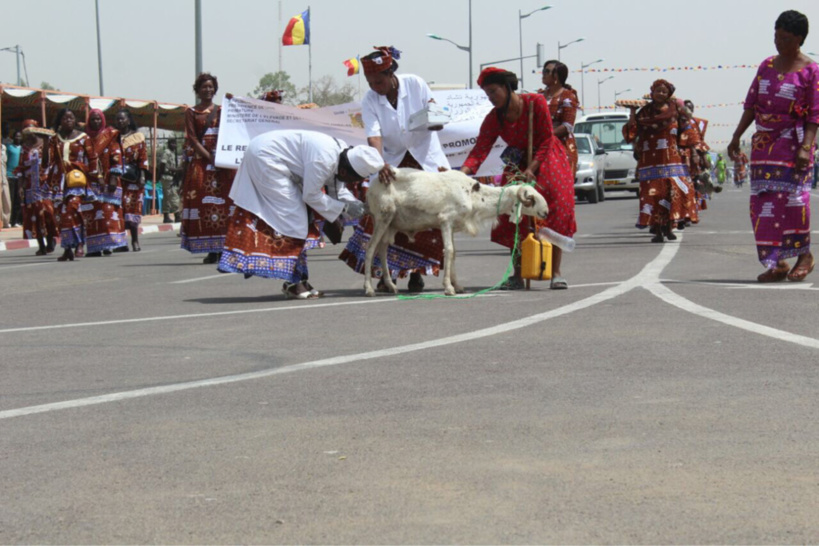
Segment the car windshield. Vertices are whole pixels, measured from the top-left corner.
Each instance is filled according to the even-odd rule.
[[[604,149],[608,151],[613,150],[631,149],[631,145],[626,143],[621,130],[628,120],[620,119],[612,120],[593,120],[581,122],[575,125],[575,132],[587,133],[598,138]]]
[[[576,139],[576,144],[577,150],[579,154],[592,154],[593,152],[591,148],[590,139],[585,136],[578,136]]]

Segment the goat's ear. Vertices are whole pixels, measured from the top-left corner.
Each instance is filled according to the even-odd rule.
[[[472,187],[472,191],[474,192],[478,192],[480,189],[480,184],[479,182],[475,182],[475,183]]]

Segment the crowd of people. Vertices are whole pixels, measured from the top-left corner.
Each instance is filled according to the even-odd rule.
[[[293,130],[264,133],[251,141],[238,171],[215,166],[220,107],[212,101],[219,87],[216,75],[201,73],[192,85],[199,101],[186,112],[184,145],[180,159],[174,138],[160,154],[159,174],[164,188],[163,221],[180,221],[181,247],[222,271],[283,280],[282,292],[289,298],[310,299],[323,295],[308,282],[306,253],[327,238],[336,243],[345,224],[355,226],[339,259],[360,274],[374,225],[364,206],[368,184],[389,184],[394,180],[393,167],[438,171],[450,168],[434,127],[427,131],[408,131],[410,117],[434,100],[429,86],[417,75],[397,73],[401,52],[393,47],[378,47],[360,60],[369,88],[361,103],[367,145],[353,146],[318,132]],[[4,224],[23,224],[26,234],[38,241],[38,256],[53,252],[58,237],[63,261],[130,250],[138,252],[144,185],[148,172],[147,145],[127,108],[117,113],[110,128],[102,111],[90,110],[82,131],[74,111],[62,109],[49,130],[27,119],[2,152],[10,191]],[[766,269],[758,278],[759,282],[802,281],[815,267],[810,249],[809,200],[819,109],[819,66],[799,51],[808,31],[808,19],[801,13],[787,10],[774,23],[777,54],[762,62],[747,95],[744,112],[727,152],[734,163],[734,183],[751,180],[751,216],[760,261]],[[501,289],[523,289],[518,242],[532,232],[554,244],[551,289],[568,288],[562,268],[564,250],[572,248],[575,231],[574,181],[578,157],[572,130],[580,105],[565,64],[552,59],[543,65],[542,91],[520,94],[516,74],[493,66],[483,70],[476,81],[493,106],[481,125],[476,144],[459,170],[474,176],[499,138],[504,141],[502,184],[530,184],[547,200],[549,218],[519,225],[503,215],[492,229],[491,240],[511,250],[515,270]],[[648,103],[633,107],[622,137],[633,145],[640,185],[637,227],[650,229],[655,243],[676,240],[675,231],[696,224],[706,203],[704,186],[713,167],[719,184],[729,175],[721,154],[712,166],[704,136],[707,122],[694,116],[694,103],[678,99],[674,84],[662,78],[652,83]],[[376,264],[375,275],[383,277],[376,290],[386,291],[383,275],[408,279],[409,292],[423,291],[425,275],[438,275],[444,257],[440,230],[429,230],[410,238],[400,233],[388,250],[388,264]],[[756,121],[750,160],[740,149],[740,137]],[[282,102],[281,91],[265,94],[263,100]],[[796,257],[793,267],[784,261]]]

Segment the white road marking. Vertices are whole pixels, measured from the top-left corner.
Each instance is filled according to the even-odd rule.
[[[766,326],[728,315],[712,309],[704,307],[678,295],[662,284],[657,282],[649,284],[646,289],[662,300],[671,305],[699,316],[713,320],[754,333],[812,348],[819,348],[819,340]]]
[[[329,307],[395,302],[400,300],[385,297],[381,298],[368,299],[364,301],[350,301],[330,303],[304,303],[279,307],[218,312],[181,315],[148,317],[95,322],[77,323],[2,329],[0,334],[16,333],[73,328],[79,328],[91,326],[98,326],[172,320],[189,319],[257,313],[275,312],[284,310],[324,308]]]
[[[35,414],[89,406],[187,390],[265,378],[299,371],[387,357],[469,341],[517,330],[554,318],[587,308],[617,297],[658,278],[660,273],[677,253],[680,245],[665,245],[657,257],[644,267],[642,271],[630,279],[589,297],[550,311],[544,312],[503,324],[466,333],[392,348],[329,358],[261,371],[120,392],[91,397],[0,411],[0,420]],[[272,309],[208,314],[208,316],[268,311]],[[391,298],[382,301],[401,301]],[[367,302],[379,302],[378,298]]]
[[[812,348],[819,348],[819,340],[769,327],[741,319],[704,307],[678,295],[661,284],[660,275],[679,250],[681,244],[668,244],[663,247],[658,256],[646,265],[640,273],[625,281],[592,296],[556,309],[503,324],[466,333],[398,347],[324,359],[255,372],[132,390],[98,396],[0,411],[0,420],[29,415],[102,404],[199,388],[223,385],[312,369],[393,356],[464,342],[505,333],[537,324],[544,321],[588,308],[624,294],[636,288],[644,288],[665,302],[693,314],[762,335]],[[0,333],[66,327],[196,317],[226,315],[289,309],[303,309],[307,306],[285,307],[170,317],[159,317],[74,325],[51,326],[8,330],[0,330]],[[401,301],[391,298],[383,298],[361,302],[344,302],[333,304],[317,304],[309,307],[318,307],[367,303],[376,303],[380,301]]]
[[[190,279],[169,282],[168,284],[183,284],[202,281],[205,280],[218,278],[229,277],[232,275],[227,273],[225,274],[220,274]]]
[[[772,290],[819,290],[819,287],[814,289],[813,283],[795,282],[765,283],[759,283],[755,281],[744,283],[724,283],[704,281],[684,281],[668,279],[661,279],[660,282],[664,284],[686,284],[712,286],[730,289]]]
[[[11,269],[23,268],[28,267],[32,267],[48,265],[54,265],[56,262],[56,260],[52,261],[39,263],[24,264],[5,266],[0,267],[0,271]]]

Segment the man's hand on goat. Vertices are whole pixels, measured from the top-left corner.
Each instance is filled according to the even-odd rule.
[[[445,172],[449,170],[448,167],[443,166],[439,166],[438,168],[438,172]]]
[[[365,213],[365,204],[359,201],[355,201],[353,202],[348,202],[345,206],[342,212],[342,216],[348,219],[357,219],[362,217]]]
[[[380,182],[386,185],[389,185],[391,181],[395,181],[395,175],[392,168],[389,164],[385,163],[384,167],[379,173],[379,178]]]

